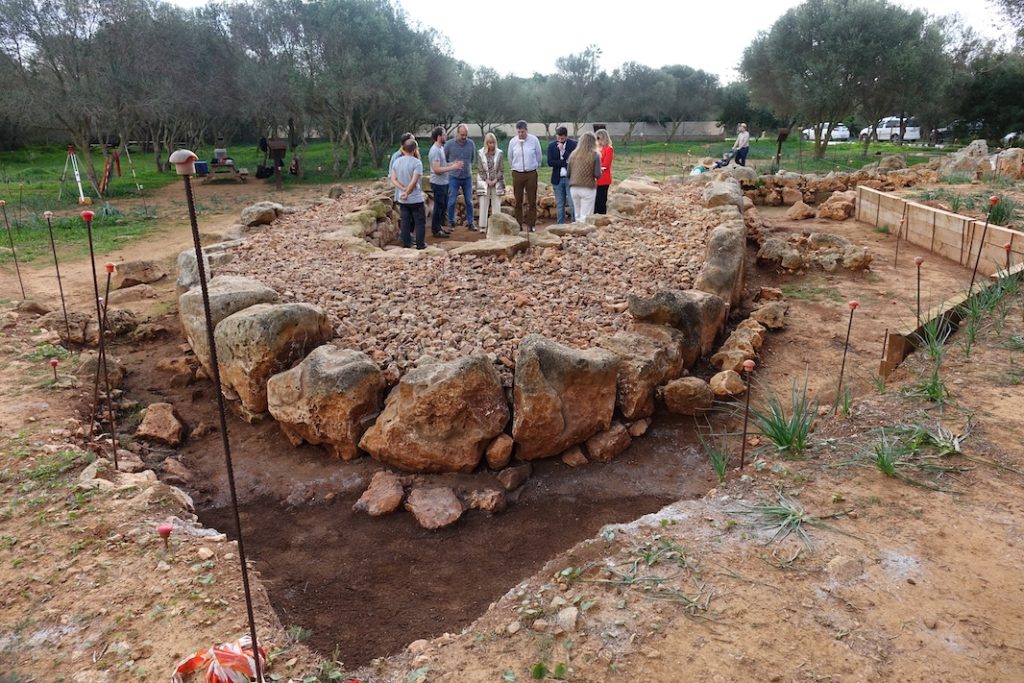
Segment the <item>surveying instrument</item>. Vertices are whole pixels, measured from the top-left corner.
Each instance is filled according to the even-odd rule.
[[[92,205],[92,199],[84,195],[81,179],[79,164],[76,148],[72,145],[67,148],[68,152],[64,168],[60,181],[60,189],[58,199],[61,200],[69,165],[71,166],[78,190],[80,205]]]

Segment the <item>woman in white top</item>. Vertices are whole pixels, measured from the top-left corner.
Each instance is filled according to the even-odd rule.
[[[478,163],[477,194],[479,198],[479,224],[481,230],[486,230],[489,216],[500,212],[502,198],[505,194],[504,179],[504,157],[502,152],[497,146],[496,136],[492,133],[485,135],[484,146],[478,151]]]

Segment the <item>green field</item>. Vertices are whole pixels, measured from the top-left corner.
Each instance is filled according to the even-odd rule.
[[[83,222],[77,218],[77,189],[69,172],[61,200],[57,200],[67,149],[56,146],[36,146],[0,153],[0,198],[7,201],[6,210],[19,260],[28,263],[49,252],[48,234],[42,215],[45,210],[55,210],[54,233],[59,250],[71,256],[86,253]],[[635,139],[629,144],[617,140],[614,176],[619,181],[637,172],[658,178],[687,172],[692,164],[707,156],[718,158],[731,147],[731,140],[708,142],[644,142]],[[905,154],[909,164],[923,163],[948,151],[919,146],[903,147],[887,143],[872,144],[867,157],[863,157],[861,143],[841,143],[830,145],[824,158],[813,160],[813,144],[795,139],[783,145],[782,169],[803,173],[856,170],[889,154]],[[147,234],[158,216],[153,208],[140,201],[131,202],[132,209],[118,210],[119,200],[139,198],[127,160],[122,158],[122,177],[114,177],[105,200],[93,200],[97,217],[94,225],[97,248],[102,251]],[[298,185],[327,185],[339,181],[332,173],[333,161],[328,143],[314,143],[304,147],[304,178],[284,174],[285,189]],[[157,173],[152,154],[133,153],[134,169],[146,195],[177,180],[173,172]],[[250,183],[259,188],[260,182],[253,175],[263,156],[255,145],[236,145],[228,148],[238,167],[249,169]],[[767,173],[776,149],[775,141],[754,140],[747,163]],[[367,157],[354,171],[350,180],[380,177],[387,172],[382,168],[374,168]],[[431,143],[421,139],[421,152],[425,160]],[[201,158],[212,157],[212,149],[196,149]],[[0,253],[0,264],[12,261],[6,250]],[[8,239],[2,239],[0,246],[8,246]],[[86,195],[93,194],[85,183]]]

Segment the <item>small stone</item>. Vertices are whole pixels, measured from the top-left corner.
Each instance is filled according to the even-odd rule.
[[[153,403],[147,407],[144,417],[136,431],[137,437],[174,446],[180,444],[183,436],[184,428],[175,413],[174,407],[169,403]]]
[[[518,621],[513,621],[508,624],[505,629],[508,634],[513,635],[521,630],[522,624]]]
[[[410,643],[407,647],[407,651],[414,655],[422,654],[429,646],[429,641],[421,638]]]
[[[598,433],[586,440],[586,447],[589,459],[600,462],[609,462],[630,447],[632,439],[624,425],[614,421],[608,430]]]
[[[632,423],[628,428],[629,433],[631,437],[636,438],[644,435],[649,428],[652,422],[651,418],[643,418]]]
[[[840,555],[832,559],[827,565],[827,570],[834,580],[845,583],[853,580],[861,576],[864,570],[863,561],[859,559],[845,557]]]
[[[197,552],[198,558],[203,561],[208,560],[214,557],[214,553],[211,549],[204,547],[200,547]]]
[[[511,491],[523,485],[529,478],[531,474],[531,467],[529,462],[519,466],[506,468],[497,474],[496,477],[500,484],[504,487],[506,491]]]
[[[156,570],[160,572],[168,572],[171,568],[169,564],[165,561],[161,560],[157,565]]]
[[[935,618],[924,618],[924,623],[927,628],[931,630],[935,630],[939,624]]]
[[[473,490],[467,494],[465,500],[468,508],[481,510],[486,512],[497,513],[504,511],[507,504],[504,491],[496,489]]]
[[[561,459],[563,463],[571,467],[576,467],[585,465],[589,463],[589,461],[583,452],[580,446],[573,446],[561,455]]]
[[[492,469],[499,470],[507,466],[511,459],[512,451],[514,443],[512,437],[506,434],[500,434],[491,442],[486,451],[485,456],[488,466]]]
[[[404,494],[404,489],[400,479],[395,473],[381,469],[373,475],[369,486],[357,502],[353,506],[353,510],[367,513],[371,516],[381,516],[394,511],[401,505]]]
[[[533,630],[539,632],[543,632],[547,630],[550,624],[545,620],[541,618],[542,619],[537,619],[533,622],[532,627]]]
[[[413,514],[417,522],[421,527],[432,530],[446,527],[457,522],[463,512],[463,506],[452,489],[445,487],[428,489],[424,488],[416,488],[411,491],[405,504],[406,510]]]
[[[789,306],[788,302],[782,301],[771,301],[753,311],[750,318],[770,329],[782,329],[785,325],[785,314]]]
[[[574,606],[570,606],[562,609],[558,612],[556,619],[557,625],[563,630],[567,632],[571,632],[575,631],[577,618],[579,613],[578,608]]]
[[[716,373],[711,379],[709,383],[712,390],[717,397],[732,397],[742,395],[746,390],[746,386],[739,374],[731,370]]]

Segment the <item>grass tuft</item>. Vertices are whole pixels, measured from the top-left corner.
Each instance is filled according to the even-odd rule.
[[[818,403],[808,397],[806,378],[801,388],[794,382],[792,387],[788,415],[786,408],[776,394],[769,395],[766,405],[760,408],[751,407],[750,412],[753,423],[766,438],[773,443],[778,451],[796,456],[806,449],[809,437],[818,409]]]

